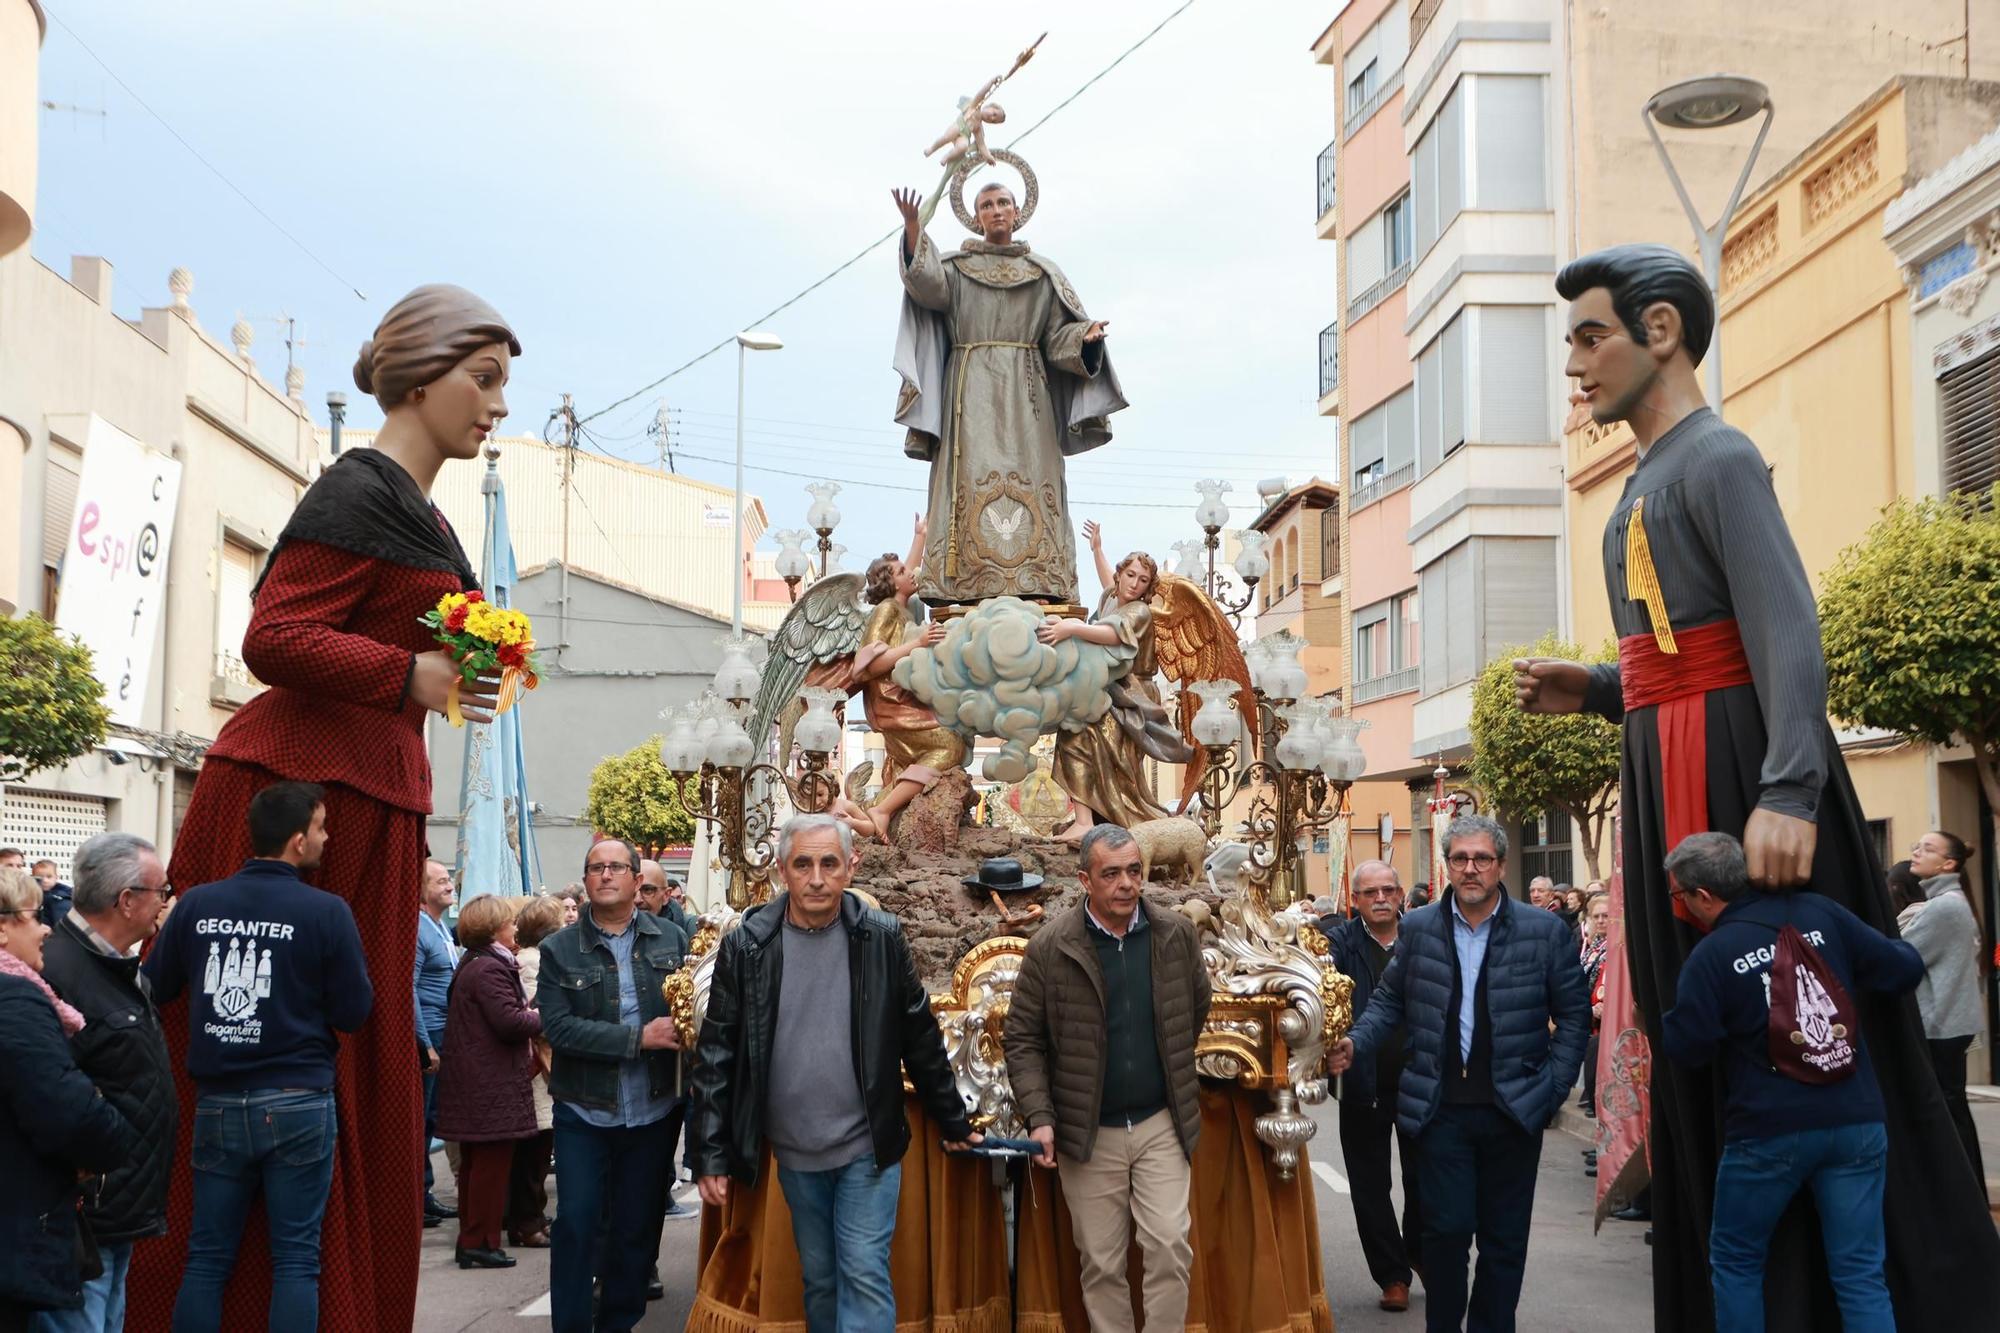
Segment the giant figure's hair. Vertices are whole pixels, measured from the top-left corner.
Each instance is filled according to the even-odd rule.
[[[1586,254],[1566,265],[1557,275],[1555,286],[1562,299],[1573,301],[1592,288],[1607,288],[1617,315],[1637,344],[1649,342],[1642,315],[1649,306],[1664,301],[1676,307],[1683,325],[1682,344],[1698,367],[1710,345],[1715,322],[1714,298],[1701,271],[1680,252],[1658,244],[1625,244]]]

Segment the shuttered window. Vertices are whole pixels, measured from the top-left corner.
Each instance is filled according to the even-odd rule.
[[[215,638],[217,674],[248,684],[252,679],[242,660],[242,644],[247,631],[251,610],[250,597],[261,553],[232,539],[225,539],[221,550]]]
[[[1420,602],[1431,611],[1421,622],[1421,692],[1427,696],[1471,680],[1478,667],[1478,627],[1474,620],[1475,590],[1472,542],[1458,545],[1420,572]]]
[[[1415,202],[1415,245],[1417,257],[1425,254],[1464,206],[1463,100],[1455,87],[1418,141],[1413,159],[1412,197]]]
[[[1426,475],[1437,467],[1442,457],[1441,444],[1442,393],[1441,356],[1439,343],[1435,340],[1419,354],[1415,371],[1417,462],[1419,475]]]
[[[1461,315],[1445,326],[1438,339],[1441,355],[1439,362],[1442,454],[1447,457],[1466,440],[1466,367],[1465,329],[1467,322]]]
[[[1543,80],[1538,77],[1480,75],[1475,79],[1476,115],[1476,198],[1473,206],[1482,211],[1536,211],[1549,207],[1546,179],[1543,97]]]
[[[1415,394],[1413,389],[1407,387],[1389,400],[1387,405],[1385,466],[1388,473],[1393,474],[1408,467],[1414,462],[1416,445],[1415,432]]]
[[[1943,491],[1984,493],[2000,482],[2000,351],[1995,351],[1949,371],[1939,378],[1943,443]]]
[[[67,547],[69,531],[74,520],[80,482],[81,458],[64,448],[51,443],[45,475],[43,546],[43,564],[50,569],[59,568]]]
[[[1340,548],[1340,505],[1338,501],[1320,514],[1321,534],[1321,555],[1320,576],[1322,580],[1336,578],[1341,573]]]
[[[1553,439],[1549,407],[1546,306],[1484,306],[1477,310],[1479,409],[1480,419],[1475,438],[1490,443],[1534,443]]]
[[[1480,639],[1476,654],[1477,667],[1505,652],[1532,643],[1556,627],[1556,541],[1551,538],[1482,537],[1471,543],[1477,559]]]
[[[1354,487],[1358,489],[1380,480],[1384,474],[1389,414],[1385,403],[1353,419],[1349,425],[1350,464]]]
[[[1347,242],[1346,250],[1348,299],[1352,301],[1366,292],[1385,276],[1384,216],[1379,212],[1356,228]]]

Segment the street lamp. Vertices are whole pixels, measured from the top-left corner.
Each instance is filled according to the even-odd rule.
[[[1708,354],[1709,388],[1712,408],[1720,415],[1723,404],[1720,321],[1720,283],[1722,250],[1727,230],[1770,127],[1775,110],[1767,87],[1759,81],[1739,76],[1713,75],[1680,82],[1657,92],[1646,102],[1642,119],[1687,216],[1696,233],[1703,269],[1717,303],[1717,316]],[[1719,220],[1711,227],[1705,226],[1659,134],[1655,123],[1686,130],[1713,130],[1742,123],[1761,112],[1764,118]]]
[[[341,436],[345,418],[347,399],[343,392],[337,390],[328,392],[326,399],[330,425],[330,452],[337,456],[341,449]]]
[[[739,348],[738,390],[735,449],[735,489],[733,505],[733,544],[730,559],[732,586],[732,632],[740,636],[743,624],[742,610],[743,574],[744,436],[745,364],[749,350],[768,351],[782,349],[782,341],[770,332],[753,330],[737,333],[735,340]]]

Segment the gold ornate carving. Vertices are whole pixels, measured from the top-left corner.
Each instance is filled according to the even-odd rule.
[[[1801,188],[1807,228],[1815,227],[1838,213],[1879,181],[1879,146],[1877,128],[1871,124],[1861,136],[1852,141],[1823,166],[1804,181]]]

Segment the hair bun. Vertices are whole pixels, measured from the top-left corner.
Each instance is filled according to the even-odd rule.
[[[359,390],[365,393],[374,394],[373,371],[375,344],[373,339],[364,341],[353,368],[353,378]]]

